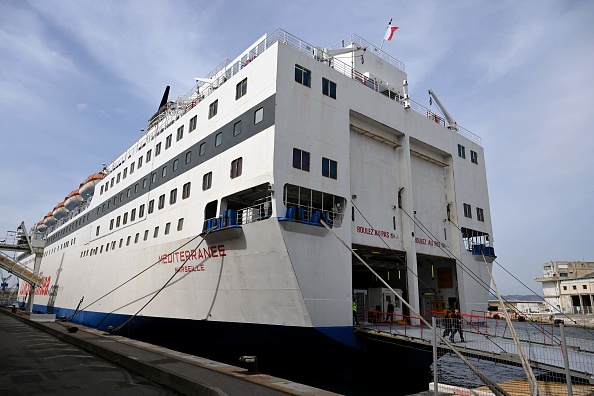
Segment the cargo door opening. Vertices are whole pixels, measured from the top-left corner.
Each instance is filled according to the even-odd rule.
[[[352,265],[353,297],[357,304],[357,318],[359,323],[385,323],[396,322],[407,319],[409,312],[408,308],[401,303],[400,299],[361,263],[357,258],[353,257]],[[408,300],[406,260],[406,253],[402,251],[395,251],[388,249],[355,244],[352,249],[364,260],[401,296]],[[389,312],[390,302],[393,307],[393,311]]]
[[[417,268],[420,304],[421,310],[420,314],[425,318],[430,321],[433,316],[440,317],[447,308],[454,309],[459,308],[457,281],[456,264],[455,260],[441,257],[417,254]]]

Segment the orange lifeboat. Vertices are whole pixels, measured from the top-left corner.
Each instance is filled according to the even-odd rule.
[[[80,195],[83,199],[87,199],[94,194],[95,185],[99,183],[106,175],[100,172],[89,176],[81,185],[78,190]]]
[[[44,232],[47,228],[43,220],[37,224],[36,229],[37,230],[41,232]]]
[[[51,212],[49,212],[44,218],[43,223],[48,227],[49,227],[55,224],[57,220],[56,219],[53,215],[53,211]]]
[[[58,220],[66,216],[68,213],[69,212],[67,208],[65,208],[64,203],[65,202],[61,202],[55,207],[53,213],[53,217],[57,220]]]
[[[72,210],[79,206],[84,200],[80,194],[78,189],[73,191],[66,197],[64,201],[64,205],[68,210]]]

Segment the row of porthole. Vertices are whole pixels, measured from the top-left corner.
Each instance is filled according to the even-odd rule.
[[[109,242],[104,245],[102,244],[93,248],[82,251],[80,255],[81,258],[89,256],[97,255],[110,250],[115,250],[117,244],[118,248],[122,248],[124,245],[124,238],[121,238],[118,243],[114,241]],[[184,218],[179,218],[177,226],[177,231],[183,231]],[[168,235],[171,230],[171,222],[167,222],[165,226],[164,235]],[[157,238],[159,235],[160,226],[156,226],[153,232],[153,238]],[[144,231],[143,237],[143,241],[147,241],[149,236],[149,231],[148,229]],[[132,239],[132,235],[127,236],[125,246],[130,246]],[[140,240],[140,233],[136,233],[134,239],[134,244],[137,244]]]

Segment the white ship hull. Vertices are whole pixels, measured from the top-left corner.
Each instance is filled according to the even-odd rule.
[[[483,264],[475,260],[476,254],[491,248],[491,227],[483,150],[476,135],[448,130],[433,113],[417,104],[413,111],[400,83],[407,76],[396,60],[374,49],[362,57],[346,51],[332,60],[284,31],[260,39],[234,61],[221,67],[184,97],[164,103],[151,119],[145,135],[92,180],[93,188],[81,194],[87,201],[44,231],[46,244],[40,268],[47,282],[36,290],[34,309],[72,318],[76,322],[107,330],[110,325],[128,335],[175,344],[180,331],[187,350],[235,345],[241,351],[257,348],[323,353],[360,353],[360,345],[353,331],[353,300],[357,301],[357,319],[368,319],[368,310],[384,311],[393,295],[376,293],[382,286],[319,221],[320,217],[330,224],[337,236],[354,249],[425,317],[454,304],[467,312],[486,309],[488,276]],[[408,311],[400,309],[401,318],[415,324]],[[352,38],[351,49],[362,39]],[[29,290],[24,286],[19,295],[26,296]]]

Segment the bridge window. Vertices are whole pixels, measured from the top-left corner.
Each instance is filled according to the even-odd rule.
[[[458,145],[458,153],[459,157],[464,158],[465,158],[465,147],[459,144]]]
[[[336,99],[336,83],[325,78],[322,78],[322,94],[330,97],[334,99]]]
[[[189,124],[189,133],[190,133],[196,129],[197,125],[197,116],[195,116],[191,118]]]
[[[218,108],[218,99],[217,99],[209,105],[209,112],[208,117],[209,119],[213,117],[217,114]]]
[[[470,152],[471,158],[471,162],[477,164],[478,164],[478,153],[472,150]]]
[[[306,151],[300,150],[302,149],[293,148],[293,167],[299,169],[309,172],[310,170],[310,153]]]
[[[247,78],[244,79],[236,85],[236,100],[240,98],[245,95],[246,95],[247,91]]]
[[[183,138],[184,126],[184,124],[177,129],[176,141],[178,141],[182,139]]]
[[[311,87],[311,71],[299,65],[295,64],[295,81],[299,83],[308,87]]]
[[[237,159],[233,161],[232,160],[231,167],[230,176],[232,179],[241,176],[242,172],[242,159],[241,157]]]
[[[468,218],[472,218],[472,212],[471,205],[466,203],[463,204],[464,212],[464,216]]]
[[[337,161],[322,157],[322,174],[324,177],[328,177],[336,180],[337,178]]]

